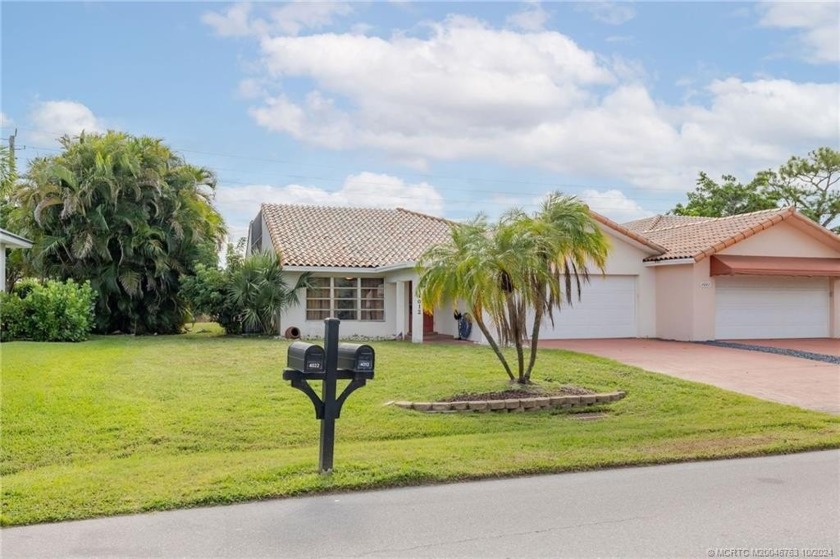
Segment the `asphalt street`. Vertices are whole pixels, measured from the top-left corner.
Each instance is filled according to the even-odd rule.
[[[0,532],[2,557],[185,557],[595,557],[840,557],[840,450],[793,455],[633,468],[267,501],[253,503],[5,529]]]

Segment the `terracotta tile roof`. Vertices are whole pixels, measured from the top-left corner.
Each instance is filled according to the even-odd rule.
[[[649,231],[659,229],[700,222],[708,221],[715,218],[688,216],[664,215],[657,215],[621,224],[628,230],[643,234]]]
[[[649,257],[645,261],[658,261],[691,258],[698,261],[783,221],[792,220],[797,228],[840,248],[840,237],[803,216],[792,207],[761,211],[720,218],[687,218],[680,216],[658,216],[625,224],[653,242],[666,248],[667,252],[661,255]]]
[[[595,220],[627,237],[628,237],[649,248],[653,253],[661,254],[667,251],[667,249],[655,243],[640,233],[615,222],[591,210],[590,213]]]
[[[373,268],[414,261],[430,246],[450,239],[450,221],[403,209],[382,209],[271,204],[261,204],[261,210],[275,250],[283,256],[284,264],[290,266],[333,267],[358,267]]]

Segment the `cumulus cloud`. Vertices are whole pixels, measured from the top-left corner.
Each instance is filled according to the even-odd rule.
[[[802,2],[790,3],[766,2],[759,4],[758,8],[761,14],[759,24],[766,27],[798,30],[798,39],[802,51],[802,55],[806,60],[816,63],[835,63],[840,61],[840,8],[836,2],[830,1]]]
[[[315,2],[300,0],[263,10],[259,16],[254,14],[254,9],[251,3],[236,3],[223,12],[206,12],[201,18],[203,22],[213,28],[219,36],[234,36],[263,35],[270,33],[278,33],[286,35],[296,35],[307,29],[320,29],[331,26],[336,16],[345,16],[352,12],[352,8],[349,4],[341,2]]]
[[[62,135],[77,135],[83,131],[99,133],[107,130],[104,122],[99,118],[86,106],[80,102],[68,100],[38,102],[32,110],[29,116],[31,128],[28,138],[32,141],[46,145],[54,143]]]
[[[393,208],[400,207],[432,215],[441,216],[444,210],[443,198],[435,187],[425,182],[409,183],[398,177],[370,172],[364,172],[348,176],[337,190],[331,191],[317,187],[294,184],[284,186],[266,185],[226,186],[222,183],[217,189],[215,201],[230,227],[232,238],[237,238],[238,232],[245,231],[250,220],[256,216],[261,203],[278,203],[335,206],[350,206],[376,208]]]
[[[578,10],[588,12],[596,21],[610,25],[621,25],[633,19],[636,15],[635,10],[630,4],[622,2],[585,2],[578,5]]]
[[[426,36],[398,34],[388,37],[328,33],[260,37],[260,87],[248,87],[258,100],[248,110],[258,125],[308,143],[337,150],[371,148],[421,169],[429,160],[493,160],[515,165],[539,167],[567,175],[623,180],[645,188],[683,190],[693,185],[698,172],[749,174],[817,146],[836,143],[840,87],[835,83],[802,83],[781,79],[710,79],[694,85],[695,95],[679,104],[669,105],[651,95],[644,67],[631,60],[605,57],[582,48],[567,36],[553,31],[520,32],[495,28],[473,18],[453,16],[428,24]]]
[[[9,127],[13,126],[14,122],[13,120],[4,113],[0,111],[0,127]]]
[[[622,223],[649,216],[654,213],[645,209],[636,201],[627,197],[622,191],[614,189],[602,191],[591,189],[585,189],[579,196],[580,199],[589,205],[592,210],[609,218],[618,223]]]

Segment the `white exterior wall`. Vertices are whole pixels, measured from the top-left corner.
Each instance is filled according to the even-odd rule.
[[[342,320],[340,328],[340,338],[347,338],[355,335],[373,338],[391,338],[400,332],[396,328],[396,284],[385,278],[384,287],[385,321],[378,321]],[[300,304],[286,309],[281,315],[280,331],[284,333],[287,328],[294,326],[299,329],[303,338],[315,337],[322,338],[324,333],[324,320],[306,320],[306,289],[298,289],[298,296]],[[320,277],[383,277],[375,274],[358,275],[348,272],[341,274],[316,274]],[[285,274],[287,283],[294,285],[302,273],[292,273]]]

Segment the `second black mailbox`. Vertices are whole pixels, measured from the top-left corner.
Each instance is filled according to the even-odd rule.
[[[360,344],[340,343],[338,346],[338,359],[337,368],[341,370],[347,370],[359,373],[374,373],[375,355],[373,348],[368,345]]]
[[[294,342],[289,347],[287,351],[287,367],[306,373],[316,373],[325,371],[325,352],[323,348],[317,345],[303,342]]]

